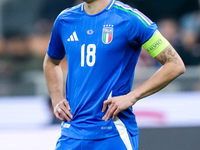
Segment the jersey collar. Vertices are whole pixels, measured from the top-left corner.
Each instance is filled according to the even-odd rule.
[[[111,1],[107,7],[104,9],[108,10],[114,5],[115,1],[116,0],[111,0]],[[84,3],[82,3],[81,6],[81,11],[84,11]]]
[[[105,8],[108,10],[114,5],[115,1],[116,0],[111,0],[110,4]]]

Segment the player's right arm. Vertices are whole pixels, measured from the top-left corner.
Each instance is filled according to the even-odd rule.
[[[56,117],[57,118],[62,121],[71,121],[72,117],[72,115],[70,112],[70,107],[68,102],[63,96],[63,76],[61,66],[60,64],[61,60],[53,59],[48,56],[48,54],[46,54],[43,64],[43,68],[45,76],[48,89],[52,100],[52,104],[54,109],[54,113]]]

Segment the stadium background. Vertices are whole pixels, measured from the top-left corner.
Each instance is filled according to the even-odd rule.
[[[57,15],[64,9],[80,3],[82,0],[0,0],[0,149],[9,150],[28,150],[48,150],[53,149],[56,141],[60,133],[59,122],[53,117],[49,103],[50,99],[48,94],[42,69],[42,61],[47,48],[53,23]],[[200,5],[200,1],[195,0],[121,0],[127,3],[141,11],[158,24],[160,31],[171,43],[176,49],[183,59],[186,66],[186,73],[177,79],[162,91],[139,102],[134,106],[134,110],[137,117],[140,133],[140,150],[200,150],[200,100]],[[142,51],[137,68],[133,88],[135,88],[148,78],[157,70],[160,65],[156,62],[144,51]],[[66,63],[64,60],[62,64],[65,76],[66,74]]]

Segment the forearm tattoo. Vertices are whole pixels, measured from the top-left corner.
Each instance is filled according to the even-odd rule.
[[[166,62],[171,62],[175,64],[177,64],[178,60],[177,56],[177,52],[172,50],[170,47],[168,47],[163,51],[162,51],[160,56],[161,64],[164,64]]]

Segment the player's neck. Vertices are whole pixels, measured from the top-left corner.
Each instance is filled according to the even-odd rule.
[[[85,1],[84,9],[86,13],[90,15],[94,15],[97,14],[105,9],[109,4],[111,0],[94,0],[94,1],[90,3],[86,3]]]

